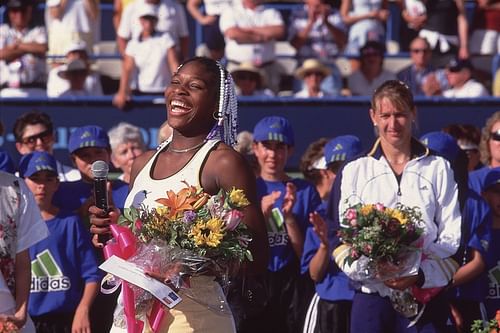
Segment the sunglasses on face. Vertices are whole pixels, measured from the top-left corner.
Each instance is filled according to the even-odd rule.
[[[494,140],[495,141],[500,141],[500,131],[498,131],[496,132],[490,133],[490,139]]]
[[[49,143],[52,138],[52,133],[49,129],[40,133],[21,139],[21,143],[31,146],[34,146],[37,142],[39,138],[43,144]]]

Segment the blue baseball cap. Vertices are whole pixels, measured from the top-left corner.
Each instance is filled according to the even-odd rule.
[[[22,156],[19,165],[19,175],[24,178],[29,177],[40,171],[49,171],[55,173],[57,176],[57,164],[55,158],[50,154],[44,151],[36,151]]]
[[[424,135],[420,139],[420,141],[429,148],[437,152],[450,161],[455,160],[460,150],[460,148],[455,138],[448,134],[440,131],[436,131],[434,132],[430,132]]]
[[[324,151],[324,155],[326,163],[327,164],[338,161],[344,161],[352,158],[357,155],[361,153],[362,149],[361,142],[359,138],[353,135],[343,135],[334,138],[325,144]]]
[[[292,128],[289,122],[286,118],[278,116],[270,116],[262,119],[255,125],[253,133],[254,139],[255,142],[268,141],[277,141],[282,142],[293,147],[294,143],[294,133]]]
[[[72,153],[79,149],[89,147],[106,148],[110,148],[109,138],[107,134],[104,129],[98,126],[91,125],[77,128],[72,132],[69,139],[68,148],[69,152]]]
[[[484,191],[488,190],[488,188],[497,184],[500,184],[500,167],[499,167],[491,169],[488,173],[487,173],[483,184],[482,191]]]

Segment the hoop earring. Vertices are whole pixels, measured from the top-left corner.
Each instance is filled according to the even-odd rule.
[[[214,111],[212,115],[214,120],[218,120],[217,121],[219,120],[218,111],[216,111],[218,110]]]

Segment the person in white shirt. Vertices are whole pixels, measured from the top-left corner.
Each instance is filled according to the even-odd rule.
[[[168,32],[173,39],[180,60],[186,59],[189,54],[189,33],[185,11],[182,5],[175,0],[136,0],[126,7],[123,12],[117,32],[117,44],[119,52],[124,56],[128,42],[139,37],[143,29],[140,19],[140,9],[144,4],[149,4],[155,7],[157,19],[156,31],[163,33]]]
[[[4,324],[8,322],[13,323],[21,333],[35,333],[35,328],[27,312],[31,278],[31,263],[29,253],[29,248],[48,236],[48,230],[32,194],[22,179],[17,178],[13,175],[0,171],[0,220],[0,260],[1,264],[0,277],[0,323]]]
[[[34,25],[32,20],[33,16],[34,4],[31,0],[9,0],[7,3],[7,15],[8,19],[5,24],[0,24],[0,96],[5,97],[45,96],[45,83],[46,75],[44,58],[47,51],[47,37],[45,27]]]
[[[396,79],[396,75],[383,69],[383,65],[385,48],[383,44],[375,41],[368,41],[360,50],[360,69],[351,74],[348,78],[348,87],[353,95],[371,95],[379,85],[388,80],[392,80]]]
[[[328,92],[321,89],[321,84],[323,80],[331,74],[331,69],[323,64],[319,60],[311,58],[304,61],[303,65],[296,70],[295,75],[298,79],[303,80],[304,85],[302,90],[294,94],[294,97],[300,98],[304,98],[315,97],[319,98],[327,96],[335,96]]]
[[[51,69],[48,76],[47,83],[47,97],[58,97],[66,91],[70,89],[69,82],[60,76],[60,71],[64,69],[64,66],[58,66]],[[90,64],[88,56],[86,43],[83,41],[76,41],[78,42],[71,43],[65,51],[66,58],[64,60],[66,64],[67,64],[74,60],[79,59],[85,62],[88,69],[90,69]],[[99,96],[103,95],[103,92],[99,74],[89,70],[88,74],[84,83],[84,90],[87,96]]]
[[[225,38],[226,43],[225,54],[228,61],[227,67],[230,72],[243,62],[251,62],[257,67],[262,69],[265,73],[268,87],[276,93],[279,89],[281,70],[279,64],[275,62],[276,57],[275,50],[275,41],[283,37],[285,33],[285,28],[281,14],[277,10],[270,8],[266,8],[261,5],[262,0],[243,0],[235,2],[231,8],[224,10],[220,18],[220,28]]]
[[[177,68],[179,63],[175,49],[175,42],[169,33],[164,33],[158,32],[155,28],[158,21],[158,16],[156,7],[152,5],[143,3],[138,9],[138,16],[143,29],[139,37],[130,41],[127,45],[124,56],[122,66],[122,74],[119,89],[113,100],[113,104],[122,110],[126,105],[132,93],[130,81],[134,73],[136,72],[137,85],[133,94],[158,94],[163,96],[163,93],[170,81],[172,74]]]
[[[451,88],[443,92],[443,97],[454,98],[471,98],[485,96],[489,96],[489,93],[483,85],[472,78],[473,65],[470,60],[460,59],[453,59],[447,64],[446,73]]]

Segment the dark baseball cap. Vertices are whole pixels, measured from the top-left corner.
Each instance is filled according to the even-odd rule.
[[[447,65],[447,69],[452,72],[458,72],[466,68],[470,70],[473,70],[473,66],[470,60],[468,59],[451,59]]]

